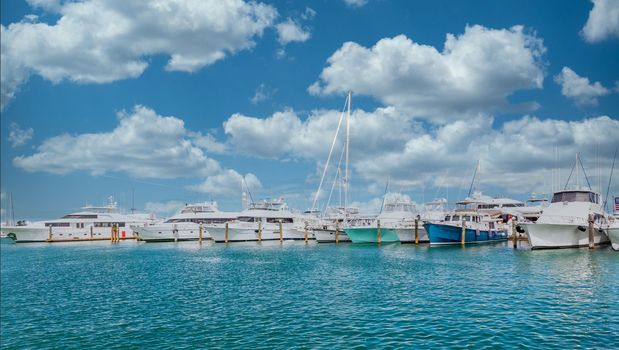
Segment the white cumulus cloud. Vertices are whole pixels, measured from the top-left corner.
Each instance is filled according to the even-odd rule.
[[[290,18],[285,21],[280,23],[275,26],[278,34],[278,40],[280,44],[285,45],[291,42],[302,42],[307,41],[311,36],[311,32],[307,29],[302,27],[301,25]]]
[[[189,0],[181,2],[171,0],[130,2],[119,0],[89,0],[61,3],[52,1],[30,0],[33,5],[48,8],[59,6],[60,17],[55,24],[40,23],[27,19],[1,27],[1,57],[2,63],[1,90],[2,108],[12,99],[19,88],[32,74],[37,74],[50,81],[56,83],[65,79],[84,83],[105,83],[139,76],[148,66],[147,56],[162,54],[170,57],[166,66],[166,70],[192,72],[239,51],[252,48],[255,44],[255,38],[261,36],[265,28],[272,26],[278,14],[274,7],[263,3],[238,0],[223,1],[213,0]]]
[[[65,134],[49,138],[43,141],[34,154],[15,157],[12,163],[16,166],[30,172],[41,171],[57,174],[65,174],[75,171],[87,171],[95,175],[113,172],[124,172],[132,176],[142,178],[170,178],[192,176],[206,176],[217,173],[221,170],[218,162],[208,157],[191,139],[183,121],[175,117],[158,115],[151,109],[138,105],[130,112],[118,113],[119,125],[111,132],[89,133],[75,135]]]
[[[245,186],[249,187],[251,191],[259,189],[263,186],[262,185],[258,178],[254,174],[250,173],[243,175],[239,174],[236,170],[228,169],[215,175],[209,176],[201,183],[190,187],[190,189],[199,192],[222,196],[232,196],[237,195],[242,192],[242,188]],[[244,179],[245,184],[241,185]]]
[[[615,0],[591,0],[593,4],[593,7],[589,14],[588,20],[583,28],[581,33],[586,41],[592,43],[602,41],[611,37],[619,37],[619,1]]]
[[[403,35],[382,39],[369,49],[353,42],[344,43],[328,60],[328,66],[323,69],[319,80],[308,88],[311,94],[329,94],[342,93],[351,90],[358,94],[373,96],[386,105],[403,108],[419,116],[430,116],[436,121],[448,120],[457,114],[484,112],[508,107],[507,98],[515,92],[524,89],[541,88],[544,80],[544,64],[542,60],[545,49],[542,40],[533,34],[527,33],[521,25],[506,29],[491,29],[477,25],[466,27],[464,33],[459,35],[448,34],[442,52],[431,46],[417,43]],[[529,103],[522,108],[534,108],[537,104]]]
[[[10,126],[10,130],[8,139],[12,147],[16,147],[21,146],[25,144],[32,138],[34,131],[32,128],[25,129],[21,129],[17,123],[13,122]]]
[[[368,0],[344,0],[345,4],[351,7],[361,7],[367,4]]]
[[[594,106],[598,104],[597,98],[608,94],[611,92],[597,81],[591,84],[588,78],[580,76],[568,67],[563,67],[562,71],[554,77],[555,82],[561,86],[562,95],[574,100],[578,105],[592,105]]]

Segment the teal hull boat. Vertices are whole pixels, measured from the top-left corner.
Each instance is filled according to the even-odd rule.
[[[375,227],[350,227],[345,229],[346,232],[350,240],[354,243],[378,243],[378,229]],[[399,239],[394,229],[381,227],[380,230],[381,237],[380,242],[382,243],[399,242]]]

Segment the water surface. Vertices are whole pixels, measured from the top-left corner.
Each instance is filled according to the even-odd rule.
[[[381,246],[344,244],[338,245],[295,242],[254,244],[168,243],[164,244],[85,242],[60,244],[1,244],[0,344],[3,349],[32,348],[235,348],[384,348],[402,347],[503,348],[523,347],[552,348],[617,348],[619,344],[619,254],[607,248],[534,251],[523,249],[514,250],[506,243],[469,247],[437,247],[391,244]]]

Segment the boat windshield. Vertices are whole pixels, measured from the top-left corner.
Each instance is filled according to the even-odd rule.
[[[599,195],[592,192],[558,192],[560,193],[555,193],[552,199],[552,203],[563,202],[584,202],[599,203]]]
[[[95,214],[68,214],[70,215],[66,215],[62,218],[67,219],[97,219],[98,216]]]

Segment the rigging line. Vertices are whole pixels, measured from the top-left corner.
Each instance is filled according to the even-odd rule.
[[[474,183],[477,173],[480,163],[479,159],[475,168],[472,180],[470,186],[468,194],[467,198],[468,197],[472,196],[471,195],[472,190],[474,185]]]
[[[592,189],[589,180],[583,165],[582,162],[582,161],[578,155],[578,160],[580,164],[582,170],[588,185],[590,192]]]
[[[573,166],[571,170],[565,185],[564,188],[564,190],[566,190],[570,180],[575,167],[576,167],[576,161],[575,161]]]
[[[336,132],[333,139],[328,157],[326,162],[318,189],[315,194],[311,210],[315,209],[317,200],[324,180],[329,164],[332,154],[340,129],[344,115],[344,111],[346,106],[346,103],[341,113],[336,131]],[[348,100],[345,102],[348,103]]]
[[[610,174],[609,181],[603,207],[605,212],[606,210],[606,206],[609,194],[610,187],[614,169],[616,157],[617,155],[617,151],[619,147],[616,147],[612,165]]]
[[[330,193],[328,199],[328,200],[324,209],[326,212],[326,210],[330,204],[330,200],[331,200],[335,185],[337,182],[340,175],[341,169],[341,164],[344,153],[344,147],[342,147],[342,152],[341,152],[338,164],[338,167],[335,176]]]
[[[386,198],[386,196],[389,186],[390,178],[388,178],[388,180],[386,184],[383,196],[383,198],[379,214],[383,214],[382,213],[384,206]]]

